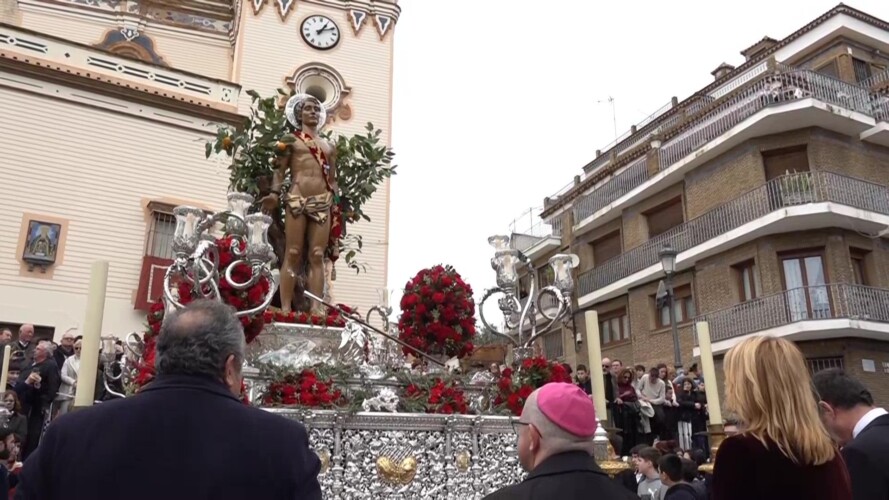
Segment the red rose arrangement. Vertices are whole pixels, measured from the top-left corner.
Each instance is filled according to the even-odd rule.
[[[548,383],[555,382],[562,382],[571,383],[571,379],[566,369],[561,363],[549,361],[541,357],[536,357],[523,360],[517,373],[510,368],[506,368],[502,373],[498,385],[499,392],[494,401],[495,406],[506,407],[513,415],[520,416],[526,400],[534,390]]]
[[[409,384],[403,392],[402,396],[405,400],[408,407],[414,407],[427,413],[448,414],[468,414],[468,409],[463,390],[453,381],[447,383],[437,377],[428,388],[416,383]]]
[[[164,307],[163,302],[157,301],[151,306],[147,315],[147,329],[143,335],[143,353],[136,369],[137,373],[134,381],[137,386],[141,387],[145,385],[153,379],[155,374],[155,356],[156,338],[159,334],[164,315]]]
[[[398,321],[399,339],[426,353],[463,357],[472,353],[474,347],[471,341],[476,333],[475,318],[475,306],[472,289],[451,266],[438,266],[422,270],[406,284],[401,303],[402,314]],[[414,352],[405,347],[402,351],[406,354]]]
[[[316,372],[309,368],[297,374],[287,374],[282,378],[269,384],[262,399],[264,405],[276,405],[297,406],[319,408],[330,408],[344,406],[347,402],[345,395],[334,384],[332,380],[323,381],[319,380]]]

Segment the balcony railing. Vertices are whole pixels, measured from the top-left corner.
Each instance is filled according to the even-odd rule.
[[[860,82],[860,86],[867,88],[872,88],[875,86],[889,82],[889,69],[880,72],[873,75],[869,78]]]
[[[710,329],[711,341],[716,342],[754,333],[802,321],[840,319],[864,320],[878,322],[889,323],[889,289],[876,288],[851,284],[827,284],[815,286],[800,287],[755,299],[721,310],[699,316],[696,321],[707,321]]]
[[[662,112],[662,116],[648,122],[634,134],[615,146],[621,154],[643,143],[655,132],[668,133],[687,119],[693,121],[688,129],[669,139],[661,146],[658,168],[664,170],[765,108],[807,98],[812,98],[859,112],[883,121],[889,120],[889,103],[886,98],[870,91],[868,86],[852,84],[807,70],[779,66],[780,72],[760,75],[737,89],[715,108],[700,116],[696,116],[717,100],[710,96],[701,96],[693,100],[683,108],[673,113]],[[621,196],[649,179],[645,176],[631,180],[616,176],[580,199],[578,203],[601,208],[616,200],[612,197],[614,192],[621,192]],[[611,155],[606,151],[583,169],[589,173],[608,162]],[[572,183],[556,195],[561,196],[575,188],[576,184]],[[580,209],[578,213],[585,214],[578,221],[592,214],[588,209]],[[876,75],[871,79],[885,78],[889,76]],[[613,182],[618,182],[619,186],[609,186]]]
[[[648,178],[647,157],[643,157],[630,165],[624,170],[606,181],[598,188],[591,193],[575,202],[573,207],[574,219],[578,223],[613,202],[644,182]]]
[[[514,249],[524,252],[542,240],[548,238],[553,237],[560,238],[562,233],[562,226],[560,217],[550,222],[539,220],[530,225],[517,230],[515,221],[511,226],[511,243]]]
[[[811,98],[884,119],[889,115],[889,107],[879,101],[877,96],[865,88],[810,71],[797,69],[785,69],[783,72],[764,76],[739,91],[702,117],[698,121],[692,128],[671,139],[663,145],[659,157],[661,170],[668,168],[697,149],[720,136],[749,117],[770,106]]]
[[[821,202],[833,202],[889,216],[889,187],[829,172],[820,171],[790,174],[776,178],[696,218],[690,220],[618,256],[608,260],[580,276],[578,288],[582,296],[659,263],[658,253],[667,242],[679,252],[683,252],[725,233],[777,210],[793,206]]]

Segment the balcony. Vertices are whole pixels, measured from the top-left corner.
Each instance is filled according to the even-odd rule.
[[[659,148],[657,173],[650,178],[638,160],[594,189],[574,203],[575,234],[581,234],[619,216],[618,210],[655,193],[659,190],[681,180],[685,173],[753,137],[813,126],[817,126],[879,144],[889,143],[889,100],[867,89],[809,71],[782,67],[779,72],[764,74],[737,89],[714,106],[705,100],[696,101],[698,113],[682,123],[674,120],[668,124],[679,124],[668,129],[661,125],[664,142]]]
[[[511,244],[513,248],[526,254],[532,260],[560,247],[561,243],[561,219],[557,219],[551,222],[541,221],[537,215],[540,209],[531,209],[513,222],[510,226],[511,238]],[[526,225],[521,226],[522,220],[526,221]]]
[[[696,260],[715,254],[748,241],[770,234],[824,227],[847,227],[854,230],[877,233],[889,226],[889,187],[829,172],[819,171],[785,175],[768,182],[694,219],[688,221],[660,235],[605,262],[580,276],[578,287],[581,307],[624,294],[628,288],[654,279],[662,274],[658,253],[667,242],[679,252],[676,265],[680,270],[692,266]]]
[[[889,289],[877,288],[851,284],[829,284],[797,288],[752,300],[721,310],[699,316],[696,321],[708,321],[714,353],[725,352],[747,335],[755,333],[786,337],[795,341],[848,337],[875,338],[885,340],[889,334]]]

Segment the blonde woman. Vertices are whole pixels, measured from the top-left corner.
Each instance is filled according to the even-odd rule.
[[[778,338],[757,336],[746,339],[729,351],[725,359],[725,401],[728,409],[736,413],[740,421],[740,433],[724,440],[717,454],[713,479],[713,500],[782,500],[791,499],[848,500],[852,498],[849,477],[842,459],[821,422],[811,380],[802,354],[792,342]]]

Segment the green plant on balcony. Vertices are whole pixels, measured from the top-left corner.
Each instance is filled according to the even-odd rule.
[[[781,177],[780,182],[782,196],[786,204],[794,204],[812,201],[812,197],[813,185],[811,176],[809,172],[799,172],[795,171],[785,171],[785,175]]]

